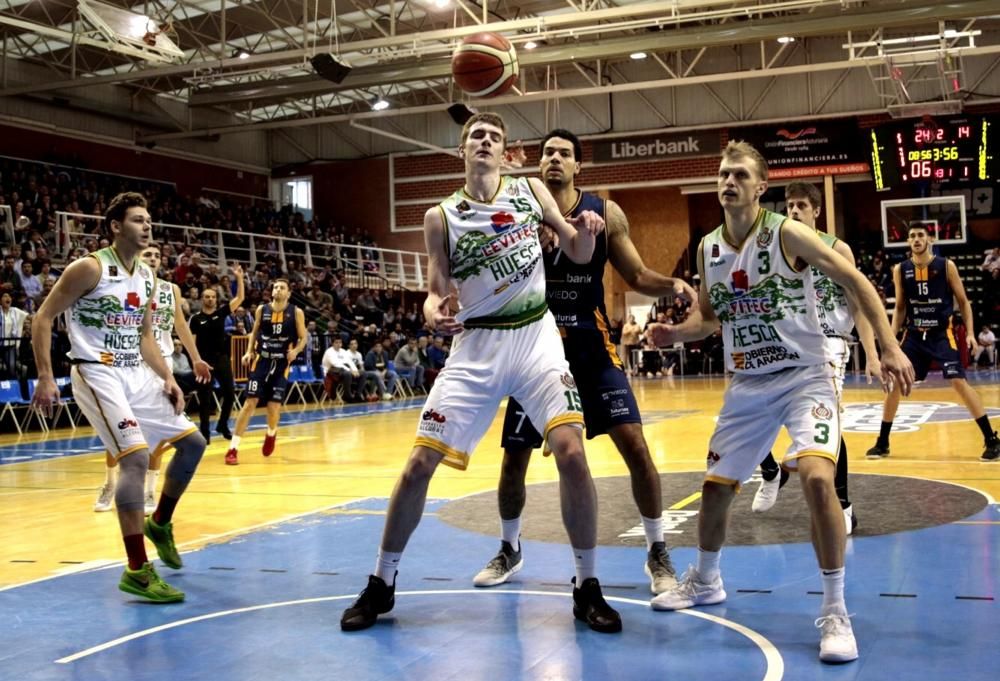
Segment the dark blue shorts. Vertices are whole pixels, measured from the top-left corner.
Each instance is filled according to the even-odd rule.
[[[288,376],[289,370],[287,358],[264,358],[258,357],[251,370],[248,381],[247,397],[257,397],[259,402],[276,402],[283,403],[288,385]]]
[[[901,347],[904,353],[910,360],[915,370],[915,378],[919,381],[926,379],[932,361],[936,361],[942,369],[942,373],[945,379],[965,378],[966,374],[962,366],[954,335],[950,329],[932,330],[924,332],[908,329],[905,334]]]
[[[586,438],[590,439],[606,433],[614,426],[630,423],[641,423],[641,416],[631,387],[613,348],[608,348],[598,336],[564,336],[564,346],[569,364],[581,398],[586,429]],[[518,402],[512,398],[508,400],[501,442],[504,449],[539,448],[542,444],[542,437],[527,418]]]

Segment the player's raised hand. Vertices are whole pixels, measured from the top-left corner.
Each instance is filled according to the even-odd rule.
[[[211,370],[212,368],[208,363],[201,359],[200,359],[194,363],[193,370],[196,378],[196,382],[206,384],[211,381]]]
[[[244,276],[244,271],[241,265],[237,262],[233,262],[233,263],[230,267],[231,272],[237,277],[240,278]]]
[[[572,218],[568,218],[568,222],[573,225],[580,231],[584,231],[592,235],[598,235],[605,229],[605,221],[600,215],[593,211],[586,210],[581,212],[578,216]]]
[[[35,390],[32,397],[32,405],[38,412],[47,417],[53,416],[53,408],[60,403],[60,391],[54,380],[50,375],[46,377],[39,377]]]
[[[453,294],[443,297],[434,312],[433,317],[430,321],[436,333],[443,335],[454,335],[464,331],[464,326],[462,322],[458,321],[451,311],[450,304]]]

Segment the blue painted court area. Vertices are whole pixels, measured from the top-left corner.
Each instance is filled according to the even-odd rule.
[[[812,547],[802,544],[727,548],[722,563],[729,599],[725,604],[683,613],[652,612],[641,548],[600,548],[598,568],[606,594],[623,614],[624,630],[619,636],[594,633],[573,619],[569,595],[573,560],[567,545],[524,542],[525,567],[511,582],[495,589],[473,590],[470,579],[496,551],[497,539],[448,526],[433,514],[446,502],[433,500],[402,561],[395,609],[369,630],[349,634],[339,631],[340,613],[353,599],[372,569],[387,500],[374,499],[334,508],[184,555],[185,569],[160,573],[188,594],[183,604],[153,605],[137,602],[116,589],[120,566],[53,578],[0,593],[0,621],[4,622],[0,680],[57,681],[105,679],[247,681],[259,679],[341,680],[412,679],[620,679],[632,681],[675,679],[930,681],[991,681],[1000,667],[998,583],[1000,568],[1000,513],[994,505],[969,520],[982,524],[955,524],[895,535],[850,540],[846,594],[862,656],[857,662],[833,668],[817,661],[819,585]],[[680,570],[694,560],[693,549],[676,549],[673,557]]]

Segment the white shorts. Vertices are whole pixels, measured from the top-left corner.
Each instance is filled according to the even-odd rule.
[[[835,373],[834,376],[838,399],[842,399],[846,371],[850,357],[850,347],[845,339],[838,337],[828,337],[826,341],[828,345],[828,354],[834,355],[832,360]]]
[[[164,383],[146,364],[128,368],[114,368],[94,363],[81,363],[73,366],[71,373],[74,399],[108,450],[116,459],[154,444],[161,448],[198,430],[185,414],[178,415],[163,389]]]
[[[533,424],[544,424],[543,438],[557,425],[571,424],[582,429],[583,421],[581,401],[564,354],[562,341],[551,313],[547,312],[543,318],[524,327],[513,329],[468,329],[457,337],[446,365],[437,377],[425,403],[417,429],[416,445],[428,447],[444,455],[443,464],[463,470],[467,467],[470,455],[493,421],[502,399],[510,395],[518,401]]]
[[[836,386],[834,365],[830,364],[789,369],[771,374],[736,374],[725,393],[723,407],[709,445],[706,480],[739,487],[742,481],[747,480],[772,446],[782,425],[786,429],[792,441],[780,464],[788,469],[796,469],[796,459],[806,456],[821,456],[836,463],[840,448],[841,431],[839,393]]]

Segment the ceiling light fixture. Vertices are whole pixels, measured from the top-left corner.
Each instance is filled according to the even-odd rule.
[[[390,103],[383,98],[379,98],[379,99],[372,103],[371,107],[373,111],[382,111],[390,107]]]
[[[777,38],[777,42],[781,44],[787,44],[795,42],[796,38],[792,36],[781,36]]]
[[[524,48],[527,50],[532,50],[536,48],[537,48],[538,44],[534,41],[529,41],[524,44]]]
[[[647,52],[637,51],[639,52],[634,52],[629,55],[632,60],[642,60],[647,58]]]

